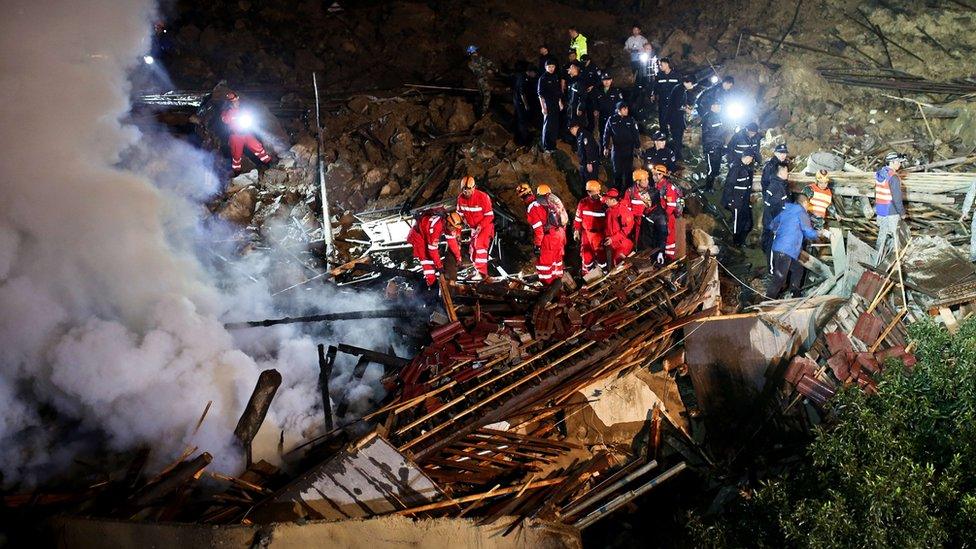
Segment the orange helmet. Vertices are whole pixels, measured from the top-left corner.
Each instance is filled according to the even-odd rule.
[[[523,198],[533,193],[532,192],[531,187],[525,183],[521,183],[516,189],[518,196]]]
[[[635,181],[647,179],[649,175],[647,171],[643,169],[637,169],[633,171],[632,177]]]
[[[448,222],[451,227],[457,228],[461,227],[462,223],[462,219],[460,214],[456,212],[452,212],[448,214],[447,219]]]
[[[540,184],[537,188],[536,193],[539,195],[546,195],[551,193],[552,192],[550,187],[546,184]]]
[[[658,164],[653,167],[653,171],[656,173],[663,175],[668,175],[669,173],[668,167],[662,164]]]
[[[588,192],[601,192],[602,188],[602,185],[599,180],[593,179],[594,180],[589,180],[586,184],[585,190]]]
[[[475,180],[472,176],[468,175],[461,178],[461,183],[462,189],[475,189]]]
[[[225,98],[230,101],[232,101],[238,99],[238,95],[236,92],[232,91],[228,91],[226,94]]]
[[[828,185],[830,181],[827,170],[820,169],[816,175],[816,182],[822,185]]]

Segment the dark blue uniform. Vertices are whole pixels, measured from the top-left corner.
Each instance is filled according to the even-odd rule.
[[[559,76],[555,74],[544,73],[540,76],[537,88],[537,94],[546,107],[546,111],[543,118],[541,141],[541,148],[545,151],[555,151],[559,130],[559,120],[560,101],[562,97],[562,89]]]
[[[632,185],[633,159],[635,151],[639,145],[639,132],[636,120],[632,116],[622,117],[618,112],[608,119],[602,138],[602,147],[606,149],[612,145],[611,156],[613,171],[613,187],[622,193]]]
[[[753,165],[743,165],[740,160],[735,160],[730,167],[726,179],[722,200],[723,204],[732,214],[733,243],[737,246],[742,246],[745,242],[746,238],[753,227],[752,212],[750,198],[754,175]]]

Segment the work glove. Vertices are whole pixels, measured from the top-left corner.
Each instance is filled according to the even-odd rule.
[[[574,230],[573,235],[574,240],[579,243],[580,241],[581,243],[580,233],[578,230]]]
[[[659,251],[656,255],[655,259],[655,263],[658,265],[663,265],[664,261],[664,253]]]

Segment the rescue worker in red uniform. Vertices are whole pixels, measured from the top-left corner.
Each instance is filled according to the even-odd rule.
[[[610,189],[605,196],[605,202],[607,206],[606,217],[606,225],[604,245],[610,250],[608,254],[614,266],[618,265],[623,258],[633,251],[633,242],[629,236],[633,231],[634,219],[628,206],[620,201],[620,193],[615,189]]]
[[[471,234],[469,246],[470,258],[476,269],[475,281],[487,278],[488,274],[488,266],[489,250],[494,234],[494,216],[490,197],[484,192],[475,188],[475,179],[471,176],[465,176],[461,182],[461,192],[457,200],[457,209],[464,221],[471,229]]]
[[[266,164],[271,163],[271,158],[260,141],[254,135],[252,127],[254,121],[252,115],[241,109],[239,97],[234,91],[227,93],[226,98],[229,106],[221,113],[221,119],[228,128],[229,132],[229,143],[232,159],[232,169],[235,175],[239,174],[242,169],[242,158],[245,146],[262,162]]]
[[[458,239],[462,221],[460,215],[455,212],[448,213],[441,208],[424,211],[418,216],[407,237],[407,241],[412,245],[414,257],[420,262],[425,281],[429,287],[434,285],[437,280],[438,273],[443,267],[439,246],[442,235],[446,241],[449,249],[459,263],[461,255]]]
[[[586,183],[587,196],[579,200],[574,222],[574,239],[579,243],[582,268],[582,272],[584,276],[597,264],[603,269],[607,269],[606,260],[606,254],[603,243],[605,237],[606,217],[606,207],[602,200],[601,195],[602,186],[598,180],[591,180]]]
[[[640,220],[644,214],[645,210],[651,205],[649,173],[643,169],[638,169],[633,171],[633,179],[635,183],[625,191],[622,201],[627,205],[633,216],[635,221],[632,233],[629,238],[635,243],[639,241],[641,226]]]
[[[533,240],[537,255],[536,267],[539,279],[546,286],[561,279],[563,272],[563,259],[566,241],[565,224],[565,209],[558,197],[551,193],[550,186],[543,184],[538,186],[537,193],[533,194],[528,184],[521,184],[516,191],[526,205],[528,222],[533,232]]]
[[[656,188],[660,194],[662,206],[667,217],[668,234],[665,249],[665,256],[668,261],[674,260],[677,254],[676,241],[676,226],[677,220],[681,215],[683,192],[670,181],[668,168],[663,165],[655,165],[653,170]]]

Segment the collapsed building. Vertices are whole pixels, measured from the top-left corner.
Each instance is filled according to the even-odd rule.
[[[721,477],[756,431],[773,420],[784,429],[804,431],[827,420],[823,406],[840,387],[853,384],[870,393],[885,368],[915,363],[905,325],[928,316],[953,329],[976,303],[976,272],[964,253],[971,229],[957,220],[973,175],[962,172],[976,160],[966,125],[976,84],[964,72],[931,69],[913,53],[927,47],[951,59],[971,45],[951,42],[933,29],[960,15],[926,15],[905,32],[908,7],[858,7],[842,22],[778,13],[784,28],[774,36],[737,27],[758,5],[731,16],[725,7],[703,15],[695,26],[661,33],[657,45],[691,70],[735,74],[740,86],[754,93],[756,117],[767,131],[764,150],[786,140],[798,158],[791,181],[797,190],[811,181],[814,169],[828,168],[842,220],[829,224],[834,238],[803,253],[808,275],[803,298],[752,303],[762,283],[749,261],[726,252],[722,218],[707,196],[692,194],[699,158],[690,158],[683,179],[689,193],[688,233],[681,236],[682,259],[661,269],[639,253],[611,271],[583,281],[566,274],[560,294],[543,293],[531,277],[516,184],[547,182],[572,210],[580,188],[570,148],[563,142],[551,157],[514,144],[504,110],[477,119],[468,86],[441,78],[457,55],[440,44],[432,56],[404,46],[420,26],[445,31],[430,7],[398,2],[386,16],[370,6],[351,28],[337,15],[328,38],[281,56],[261,46],[268,37],[243,16],[234,23],[236,44],[255,50],[254,71],[245,73],[239,56],[215,71],[223,47],[220,29],[182,27],[182,44],[202,44],[175,57],[198,91],[143,95],[134,112],[185,129],[215,151],[222,147],[214,103],[229,86],[213,82],[226,77],[259,112],[278,162],[267,168],[249,164],[208,206],[213,215],[235,225],[239,254],[265,250],[290,269],[274,285],[282,293],[325,282],[349,289],[381,288],[392,308],[363,314],[402,318],[395,328],[413,355],[324,341],[318,348],[325,432],[281,453],[281,463],[250,459],[249,447],[282,379],[276,371],[262,375],[235,431],[248,466],[236,476],[207,471],[213,456],[192,447],[168,467],[148,472],[144,454],[78,490],[43,489],[2,498],[8,510],[67,510],[57,529],[65,546],[156,539],[160,545],[335,542],[400,545],[579,546],[579,532],[677,476]],[[451,203],[466,173],[496,197],[500,243],[493,253],[496,281],[477,285],[443,280],[436,297],[414,290],[417,271],[406,252],[406,233],[416,210]],[[878,263],[873,255],[872,170],[891,148],[916,153],[904,181],[909,213],[896,254]],[[493,20],[503,30],[490,38],[472,25],[455,39],[485,42],[487,53],[509,62],[526,34],[562,30],[558,18],[536,21],[502,4],[464,9],[459,20]],[[331,370],[338,355],[355,356],[354,378],[381,364],[386,395],[357,421],[342,424],[349,398],[330,395]],[[381,79],[329,58],[328,51],[342,51],[351,59],[400,57],[417,83],[393,78],[390,64]],[[610,36],[628,25],[604,14],[569,7],[560,17],[593,20],[591,35]],[[307,75],[326,72],[345,82],[313,102]],[[595,41],[594,56],[628,80],[614,43]],[[359,37],[394,19],[404,28],[382,44]],[[820,45],[805,38],[830,26],[830,43]],[[301,16],[325,17],[316,3],[306,3]],[[855,70],[822,65],[824,61],[858,64]],[[338,317],[321,315],[293,321],[330,321]],[[274,324],[272,320],[251,322],[246,329]]]

